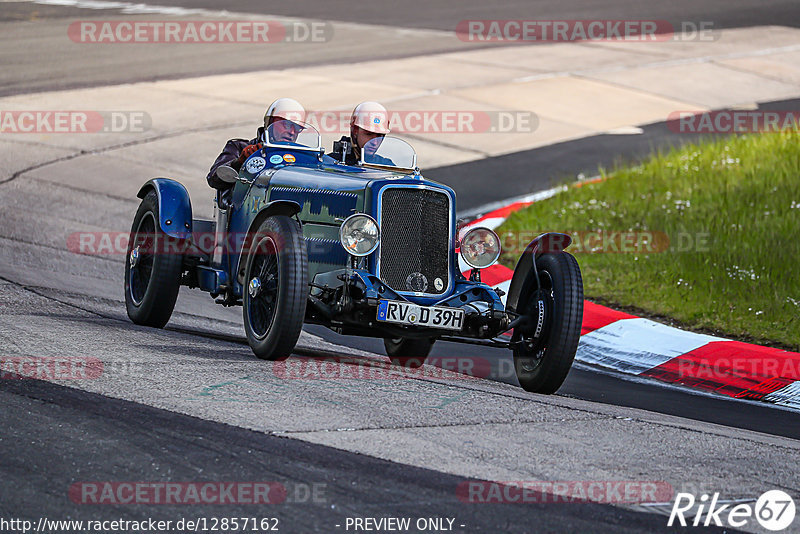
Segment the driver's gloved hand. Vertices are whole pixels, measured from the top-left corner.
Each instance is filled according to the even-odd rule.
[[[246,146],[242,151],[238,159],[235,161],[237,169],[241,168],[241,165],[254,153],[259,150],[264,146],[261,142],[257,144],[251,145]]]

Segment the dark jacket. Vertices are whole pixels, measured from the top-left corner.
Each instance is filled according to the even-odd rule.
[[[233,167],[238,171],[238,166],[236,162],[243,150],[249,145],[253,145],[260,142],[264,129],[263,127],[258,129],[256,138],[249,141],[238,138],[228,140],[220,155],[216,159],[207,176],[207,181],[210,186],[219,190],[225,190],[231,188],[233,184],[222,182],[215,175],[217,168],[223,165],[229,165]]]

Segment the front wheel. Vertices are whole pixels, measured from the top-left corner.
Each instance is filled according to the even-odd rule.
[[[170,319],[178,296],[182,271],[182,241],[166,235],[160,228],[158,199],[155,191],[150,191],[143,199],[134,218],[126,257],[124,286],[127,314],[135,324],[159,328],[163,328]]]
[[[581,331],[583,312],[583,285],[580,269],[575,258],[567,252],[544,253],[536,259],[536,270],[539,276],[540,290],[521,299],[520,312],[530,317],[532,325],[538,324],[540,313],[543,318],[541,331],[538,337],[532,332],[514,332],[512,339],[514,343],[514,360],[516,373],[521,386],[527,391],[548,394],[555,393],[563,383],[570,369],[576,353]]]
[[[302,329],[308,295],[307,249],[299,224],[288,216],[278,215],[266,218],[254,236],[247,259],[243,300],[243,319],[248,343],[257,357],[269,360],[284,359],[290,355],[296,344]]]
[[[427,338],[385,338],[384,341],[386,352],[393,364],[412,369],[421,367],[424,363],[433,346],[434,340]]]

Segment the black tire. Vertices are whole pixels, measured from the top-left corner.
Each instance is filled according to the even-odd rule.
[[[544,301],[545,319],[545,330],[540,337],[542,341],[537,343],[516,332],[511,340],[524,342],[514,347],[514,360],[516,373],[521,386],[527,391],[545,394],[555,393],[562,385],[573,363],[580,337],[583,314],[583,285],[580,269],[576,260],[571,254],[563,252],[541,254],[536,260],[536,267],[542,287],[542,293],[530,295],[521,301],[520,311],[532,316],[535,325],[538,319],[539,301]]]
[[[307,247],[299,224],[287,216],[277,215],[266,218],[254,236],[247,258],[243,296],[243,315],[245,329],[249,345],[257,357],[268,360],[284,359],[290,355],[300,335],[305,315],[308,293]],[[256,289],[254,280],[258,281]]]
[[[384,343],[387,354],[392,363],[400,366],[413,369],[421,367],[425,362],[431,350],[435,340],[427,338],[385,338]]]
[[[135,324],[159,328],[163,328],[170,319],[178,296],[183,267],[182,241],[167,235],[160,229],[158,199],[155,191],[150,191],[141,202],[133,221],[126,258],[124,287],[127,312],[129,317]]]

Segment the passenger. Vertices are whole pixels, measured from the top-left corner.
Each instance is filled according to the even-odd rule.
[[[302,105],[294,99],[288,98],[279,98],[270,105],[264,117],[264,126],[258,128],[256,137],[249,141],[238,138],[227,141],[225,147],[212,166],[207,176],[207,180],[210,186],[219,190],[225,190],[231,188],[233,184],[222,182],[215,175],[217,168],[223,165],[229,165],[239,172],[243,162],[255,152],[263,147],[262,139],[266,128],[275,123],[272,129],[272,142],[283,143],[294,143],[302,127],[290,121],[302,122],[305,120],[306,112]]]
[[[384,106],[374,101],[366,101],[356,106],[351,116],[350,127],[350,137],[344,136],[334,146],[334,151],[327,155],[348,165],[355,165],[360,162],[362,149],[370,140],[383,137],[390,132],[388,112]],[[377,148],[376,143],[372,143],[371,147]]]

